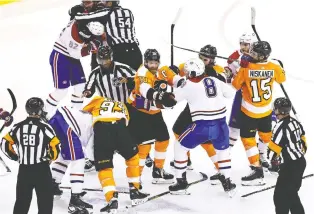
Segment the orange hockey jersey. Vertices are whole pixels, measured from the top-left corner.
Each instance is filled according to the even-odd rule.
[[[144,66],[142,65],[138,70],[135,75],[134,79],[135,83],[135,87],[130,96],[128,100],[128,103],[132,104],[134,107],[143,112],[150,114],[155,114],[161,111],[160,110],[160,109],[154,105],[152,101],[147,99],[147,93],[150,88],[154,88],[155,81],[160,80],[168,81],[167,82],[170,86],[175,86],[182,77],[178,75],[167,66],[164,66],[158,69],[158,70],[155,74],[150,71]]]
[[[266,62],[264,63],[250,63],[247,68],[240,68],[233,81],[232,80],[232,84],[237,90],[242,89],[242,101],[241,110],[247,115],[253,118],[261,118],[270,115],[272,111],[271,102],[272,101],[273,85],[274,81],[280,84],[286,80],[285,73],[283,69],[278,65],[271,62]]]

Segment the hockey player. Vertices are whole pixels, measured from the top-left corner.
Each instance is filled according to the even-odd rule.
[[[248,159],[251,165],[252,172],[249,176],[242,177],[242,185],[263,185],[264,183],[263,179],[264,175],[262,167],[260,163],[260,157],[255,137],[257,131],[260,138],[266,145],[270,142],[272,134],[271,135],[272,123],[272,110],[271,106],[273,85],[274,81],[281,83],[286,80],[284,70],[279,66],[267,60],[271,52],[271,47],[269,43],[265,41],[260,41],[252,44],[250,48],[250,63],[248,63],[246,67],[240,67],[231,84],[238,90],[242,89],[242,94],[241,109],[238,121],[240,121],[240,133],[241,139],[245,148]]]
[[[71,189],[71,197],[68,208],[69,213],[74,214],[89,214],[93,206],[81,200],[81,198],[84,194],[82,190],[84,181],[84,168],[85,162],[83,150],[86,146],[93,135],[92,124],[92,119],[91,115],[71,107],[64,106],[60,107],[49,121],[61,143],[61,154],[55,162],[51,165],[52,171],[53,183],[54,191],[54,195],[61,195],[62,191],[60,190],[59,185],[69,165]]]
[[[220,66],[215,63],[215,57],[217,54],[217,48],[211,45],[206,45],[200,49],[201,54],[199,54],[199,58],[204,62],[205,66],[205,76],[215,77],[223,82],[227,82],[226,77],[224,74],[224,68]],[[181,113],[177,119],[173,127],[173,132],[177,140],[181,134],[185,131],[186,127],[192,123],[192,119],[188,103],[185,108]],[[211,159],[217,170],[218,166],[216,153],[212,143],[205,142],[201,145],[206,151],[208,155]],[[179,64],[179,68],[169,66],[177,71],[181,76],[185,76],[184,67],[185,63]],[[218,173],[210,177],[210,180],[213,185],[219,183],[219,178],[218,180],[219,173]],[[190,154],[188,151],[188,169],[193,169],[190,158]],[[171,166],[174,166],[174,162],[170,162]]]
[[[49,94],[48,98],[46,99],[47,105],[48,116],[51,117],[59,102],[67,95],[69,86],[73,86],[73,93],[71,97],[71,102],[74,107],[80,108],[83,102],[82,94],[86,80],[85,79],[85,75],[80,60],[83,57],[96,50],[102,44],[100,37],[104,32],[104,26],[98,22],[91,22],[86,26],[79,27],[78,21],[72,20],[63,30],[54,45],[53,50],[50,56],[50,63],[52,70],[54,84],[55,90]]]
[[[129,99],[129,110],[131,117],[129,128],[133,136],[139,145],[140,169],[142,173],[146,158],[149,153],[151,148],[151,144],[155,142],[155,146],[154,165],[152,175],[154,184],[159,183],[166,183],[173,182],[173,175],[166,172],[163,169],[166,156],[166,152],[169,144],[169,134],[160,109],[156,106],[154,101],[158,101],[163,105],[167,107],[173,104],[172,93],[164,92],[162,88],[168,85],[166,83],[175,87],[179,87],[184,83],[185,79],[177,75],[167,66],[159,67],[160,63],[160,55],[156,49],[147,49],[144,55],[144,65],[142,65],[136,73],[135,78],[135,88],[132,92]]]
[[[228,65],[225,69],[230,71],[231,75],[235,75],[240,67],[240,63],[244,67],[246,67],[250,59],[249,52],[250,47],[253,43],[257,41],[256,35],[253,33],[243,33],[239,39],[240,49],[235,51],[229,56],[229,60],[227,61]],[[240,135],[239,115],[241,106],[242,96],[241,90],[238,90],[235,95],[230,116],[229,123],[230,142],[230,146],[233,147],[235,143],[238,139]],[[262,164],[266,170],[269,166],[267,159],[266,155],[267,146],[259,139],[258,147]],[[273,113],[272,120],[276,123],[276,118]]]
[[[10,115],[10,113],[6,111],[1,108],[0,109],[0,120],[3,120],[4,122],[4,126],[9,127],[13,122],[13,117],[14,116]]]
[[[184,87],[175,92],[175,99],[178,101],[187,100],[190,109],[190,113],[193,121],[185,130],[178,139],[179,142],[175,143],[175,159],[174,164],[177,183],[168,187],[172,193],[178,194],[187,189],[188,185],[186,177],[186,171],[188,159],[187,152],[188,151],[205,142],[211,141],[216,151],[218,167],[217,168],[221,174],[219,177],[225,192],[231,193],[230,191],[236,188],[235,184],[231,182],[230,178],[231,164],[231,159],[229,149],[229,135],[225,117],[226,109],[225,98],[229,98],[233,95],[233,91],[231,87],[214,77],[209,77],[205,75],[205,67],[203,61],[200,59],[191,59],[186,62],[184,66],[184,70],[188,79]]]
[[[98,173],[98,177],[104,192],[106,200],[108,203],[105,207],[100,210],[100,212],[111,213],[116,213],[118,208],[118,193],[115,188],[115,182],[113,176],[113,157],[115,150],[125,158],[127,167],[126,172],[129,181],[130,193],[130,198],[133,204],[131,205],[143,203],[147,201],[148,194],[141,193],[139,190],[140,181],[139,162],[138,150],[136,145],[132,140],[127,127],[129,120],[129,114],[125,104],[111,99],[98,96],[95,96],[83,109],[84,111],[92,114],[93,119],[94,141],[94,150],[95,166]]]

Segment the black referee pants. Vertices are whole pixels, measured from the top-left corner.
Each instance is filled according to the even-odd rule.
[[[286,162],[280,166],[279,177],[278,177],[274,193],[274,198],[273,196],[276,212],[276,214],[289,214],[289,210],[291,214],[304,214],[305,212],[302,204],[299,197],[298,192],[300,188],[302,183],[302,179],[306,164],[305,157],[297,160],[293,161]]]
[[[137,44],[135,43],[121,43],[123,44],[119,44],[112,47],[113,53],[113,60],[118,62],[123,63],[128,65],[136,71],[137,71],[140,66],[143,62],[143,57],[141,52]]]
[[[26,214],[28,213],[32,198],[33,188],[35,191],[37,196],[38,214],[52,214],[53,206],[52,176],[48,162],[40,162],[42,163],[31,165],[20,165],[18,175],[16,190],[16,202],[15,202],[13,214]]]

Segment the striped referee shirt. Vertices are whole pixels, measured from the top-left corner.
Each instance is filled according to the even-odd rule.
[[[29,117],[21,122],[15,125],[9,133],[4,136],[1,142],[1,150],[11,159],[17,161],[22,165],[31,165],[46,161],[53,160],[57,158],[60,151],[59,146],[59,141],[50,125],[42,121],[40,118]]]
[[[76,20],[98,21],[104,24],[107,38],[108,45],[112,47],[113,46],[118,44],[131,43],[137,43],[138,46],[139,44],[136,36],[134,22],[134,17],[132,12],[128,9],[123,8],[119,6],[108,9],[108,8],[89,13],[78,13],[75,17]]]
[[[129,91],[127,83],[123,83],[119,86],[114,86],[113,82],[115,78],[127,78],[135,76],[135,71],[128,65],[117,62],[112,62],[111,68],[106,69],[101,66],[96,67],[91,73],[87,82],[85,86],[85,90],[88,90],[94,93],[96,88],[100,96],[110,98],[116,101],[120,101],[126,103],[129,95]]]
[[[273,135],[272,140],[269,145],[270,151],[269,156],[271,160],[277,156],[281,156],[283,162],[294,160],[296,160],[303,157],[307,149],[305,134],[303,127],[297,120],[289,116],[280,120],[275,126],[273,130]]]

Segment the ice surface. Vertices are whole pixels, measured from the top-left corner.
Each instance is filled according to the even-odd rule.
[[[155,48],[160,51],[162,64],[170,64],[170,26],[179,8],[183,6],[183,11],[175,29],[175,45],[197,50],[206,44],[211,44],[217,47],[219,55],[228,56],[237,46],[239,36],[245,31],[250,31],[250,7],[255,6],[257,11],[256,24],[257,30],[261,38],[267,40],[271,43],[273,50],[272,57],[281,59],[285,65],[288,82],[284,84],[295,108],[298,112],[307,133],[309,148],[307,156],[308,165],[305,174],[314,173],[313,162],[314,150],[312,144],[314,137],[312,130],[313,113],[311,103],[314,79],[312,69],[313,33],[310,29],[314,16],[309,2],[305,0],[294,1],[248,0],[223,0],[219,1],[205,0],[182,1],[178,0],[121,0],[122,5],[131,9],[134,13],[136,29],[142,51],[148,48]],[[53,88],[52,78],[49,62],[49,56],[55,40],[69,19],[67,11],[71,6],[80,2],[73,0],[26,0],[21,2],[7,5],[0,8],[0,107],[11,110],[11,100],[5,88],[10,87],[15,94],[18,102],[18,108],[14,116],[16,121],[22,120],[26,116],[24,108],[25,101],[32,96],[39,96],[44,98]],[[221,186],[212,186],[206,181],[191,187],[191,196],[177,196],[167,195],[134,209],[132,213],[170,213],[174,214],[193,213],[240,214],[268,214],[275,213],[272,199],[273,189],[243,199],[239,196],[264,187],[241,187],[240,178],[248,173],[249,168],[243,147],[240,140],[232,150],[232,178],[238,186],[237,195],[231,199],[226,196]],[[15,188],[18,165],[0,154],[13,171],[10,175],[0,177],[0,214],[6,214],[12,213],[15,197]],[[213,165],[201,147],[190,152],[195,172],[188,172],[189,180],[197,179],[197,171],[206,172],[209,176],[215,173]],[[300,196],[307,213],[314,213],[313,201],[311,197],[314,187],[314,177],[305,180],[300,191]],[[115,156],[115,175],[117,186],[127,187],[124,162],[120,156]],[[143,179],[145,191],[149,192],[153,195],[168,190],[166,185],[157,186],[151,184],[151,169],[145,169]],[[164,117],[170,132],[173,123],[185,105],[182,103],[173,109],[164,112]],[[60,200],[55,202],[54,214],[67,213],[67,206],[70,194],[68,190]],[[99,210],[104,204],[103,194],[89,192],[86,199],[95,205],[95,210]],[[175,49],[174,56],[176,65],[196,55],[192,53]],[[86,177],[85,186],[89,188],[98,188],[99,184],[95,173],[89,173]],[[173,157],[173,136],[168,151],[167,164],[167,170],[171,170],[168,166]],[[266,174],[267,187],[275,184],[276,176]],[[120,194],[120,202],[121,206],[129,203],[127,195]],[[87,76],[89,73],[89,57],[82,60]],[[35,196],[29,213],[37,213]],[[283,95],[280,89],[277,85],[274,91],[275,97]],[[67,175],[62,184],[69,185]],[[225,65],[225,61],[217,59],[218,64]]]

